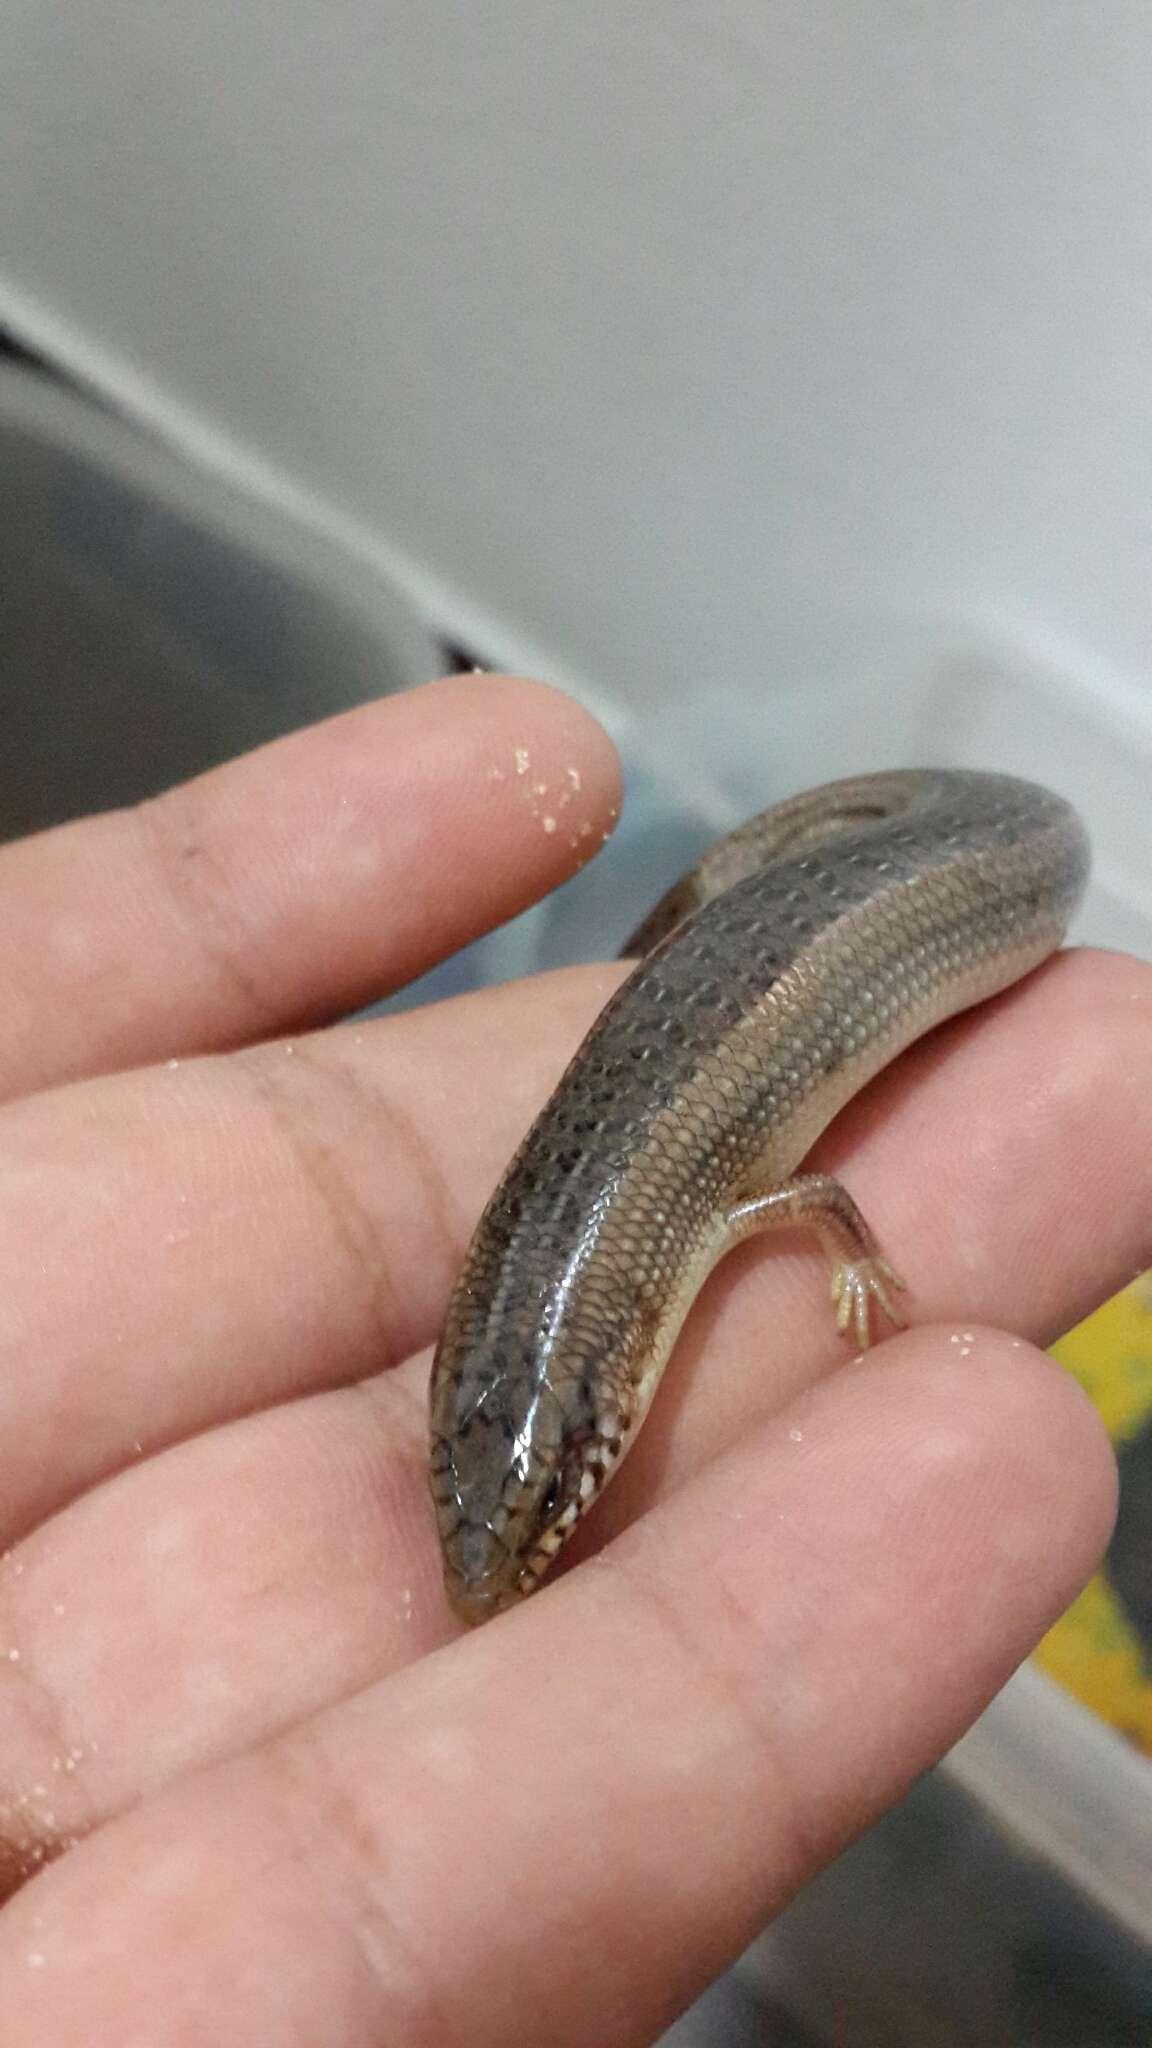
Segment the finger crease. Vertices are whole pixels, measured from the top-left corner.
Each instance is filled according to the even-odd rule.
[[[337,1247],[361,1291],[365,1313],[374,1332],[373,1353],[382,1352],[380,1363],[393,1363],[399,1294],[375,1224],[359,1197],[346,1170],[338,1162],[334,1146],[320,1131],[303,1127],[304,1097],[299,1085],[287,1086],[263,1052],[241,1056],[249,1068],[254,1088],[324,1218],[330,1242]],[[311,1065],[314,1073],[325,1071],[316,1063],[298,1059],[293,1064],[294,1084],[304,1064]]]
[[[0,1905],[46,1865],[74,1846],[92,1822],[78,1819],[80,1780],[78,1767],[87,1752],[82,1746],[66,1742],[58,1703],[49,1688],[35,1677],[25,1660],[8,1669],[5,1723],[11,1729],[19,1716],[22,1752],[41,1755],[43,1761],[30,1773],[26,1784],[20,1787],[10,1775],[0,1791]],[[68,1824],[63,1826],[56,1806],[67,1804]]]
[[[819,1848],[805,1821],[803,1786],[798,1795],[789,1782],[772,1721],[754,1707],[744,1674],[750,1651],[762,1637],[763,1629],[718,1572],[709,1583],[706,1632],[702,1633],[686,1621],[682,1607],[655,1572],[650,1572],[637,1558],[611,1550],[600,1553],[596,1566],[611,1568],[667,1635],[698,1686],[715,1697],[728,1719],[742,1726],[751,1736],[761,1770],[768,1780],[766,1805],[772,1833],[784,1852],[771,1860],[795,1874],[795,1882],[818,1865]],[[768,1902],[774,1911],[779,1902]]]
[[[338,1867],[338,1882],[349,1900],[347,1928],[379,2001],[386,2001],[387,2009],[380,2017],[387,2022],[389,2048],[443,2048],[454,2036],[435,1986],[434,1977],[411,1938],[407,1937],[383,1896],[382,1869],[388,1850],[380,1825],[339,1768],[330,1764],[322,1748],[310,1749],[305,1768],[286,1744],[276,1752],[275,1765],[286,1775],[298,1800],[302,1797],[307,1866],[315,1870],[320,1848],[328,1865]],[[329,1886],[321,1883],[321,1894],[331,1897]]]
[[[379,1149],[385,1160],[403,1157],[405,1184],[412,1180],[417,1190],[412,1206],[426,1208],[432,1228],[444,1231],[445,1200],[422,1139],[406,1117],[337,1062],[318,1056],[309,1040],[296,1041],[290,1081],[275,1047],[239,1055],[252,1077],[253,1086],[289,1150],[300,1175],[324,1215],[329,1234],[361,1290],[364,1312],[371,1326],[372,1371],[389,1367],[407,1346],[406,1309],[378,1221],[358,1191],[321,1109],[310,1112],[300,1076],[307,1075],[331,1095],[352,1099],[358,1122],[385,1125]]]
[[[246,964],[254,944],[253,932],[237,912],[230,874],[198,831],[193,811],[182,792],[169,792],[158,798],[147,799],[125,815],[135,821],[148,862],[189,941],[210,967],[227,992],[240,998],[249,1014],[260,1018],[268,1009],[268,998],[255,967]]]
[[[405,1180],[412,1179],[416,1190],[411,1204],[421,1218],[421,1237],[429,1239],[441,1270],[444,1292],[455,1277],[462,1245],[470,1229],[455,1198],[450,1177],[439,1166],[425,1132],[394,1096],[388,1095],[368,1082],[362,1070],[339,1056],[340,1028],[313,1040],[305,1056],[342,1086],[356,1105],[366,1111],[367,1121],[383,1124],[387,1141],[381,1150],[405,1161]]]

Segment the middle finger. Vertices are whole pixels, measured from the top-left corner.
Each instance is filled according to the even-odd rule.
[[[0,1111],[0,1357],[4,1452],[0,1545],[106,1474],[214,1422],[387,1367],[431,1337],[473,1218],[505,1158],[619,971],[589,969],[242,1052],[100,1079],[27,1099]]]
[[[431,1340],[478,1208],[619,969],[587,969],[461,999],[416,1014],[209,1060],[91,1083],[28,1100],[0,1114],[0,1357],[5,1452],[0,1543],[7,1543],[93,1482],[157,1449],[234,1416],[381,1371]],[[1006,1322],[1048,1342],[1152,1255],[1143,1222],[1152,1206],[1152,1103],[1141,1085],[1152,974],[1136,962],[1074,953],[978,1015],[936,1035],[890,1071],[830,1133],[819,1163],[840,1167],[907,1282],[913,1317],[963,1315]],[[727,1263],[691,1321],[640,1454],[685,1470],[819,1368],[843,1357],[826,1314],[811,1315],[824,1272],[810,1252],[751,1246]],[[775,1353],[716,1383],[691,1372],[694,1348],[765,1288]],[[1036,1106],[1036,1043],[1045,1045],[1045,1102]],[[632,1458],[611,1498],[626,1500],[638,1463]]]

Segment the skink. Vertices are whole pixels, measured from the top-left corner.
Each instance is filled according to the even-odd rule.
[[[838,1324],[865,1344],[873,1308],[898,1321],[890,1289],[899,1285],[849,1193],[830,1177],[796,1172],[820,1132],[865,1083],[926,1030],[1017,980],[1058,947],[1087,878],[1087,841],[1065,800],[1020,779],[972,772],[896,771],[843,780],[780,803],[720,841],[658,905],[625,950],[644,955],[596,1021],[508,1168],[481,1218],[449,1305],[432,1372],[430,1476],[448,1596],[461,1618],[474,1624],[530,1592],[634,1440],[688,1309],[713,1265],[750,1232],[801,1223],[814,1229],[830,1258]]]

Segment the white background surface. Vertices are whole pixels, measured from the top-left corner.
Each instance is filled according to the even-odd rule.
[[[1152,658],[1152,32],[1146,0],[872,0],[670,0],[642,9],[564,0],[180,0],[7,0],[0,37],[0,304],[12,319],[206,447],[224,441],[381,558],[404,557],[461,621],[565,674],[662,700],[695,731],[700,690],[771,692],[780,747],[819,686],[829,760],[955,651],[1033,656],[1116,696],[1142,698]],[[723,773],[732,748],[711,729],[704,752]]]
[[[1098,844],[1097,935],[1152,947],[1145,785],[1152,747],[1152,28],[1146,0],[770,0],[668,0],[641,10],[594,0],[247,0],[8,0],[0,24],[0,316],[207,459],[299,510],[364,562],[384,566],[484,655],[537,669],[632,714],[642,745],[719,823],[801,783],[880,761],[965,760],[1040,774],[1080,798]]]

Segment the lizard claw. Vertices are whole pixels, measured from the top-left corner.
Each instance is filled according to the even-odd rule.
[[[832,1269],[831,1292],[836,1311],[837,1330],[845,1335],[851,1326],[858,1347],[865,1350],[871,1342],[871,1313],[873,1306],[895,1327],[903,1327],[906,1320],[891,1298],[890,1289],[903,1289],[904,1283],[881,1256],[876,1254],[851,1261],[838,1261]]]

